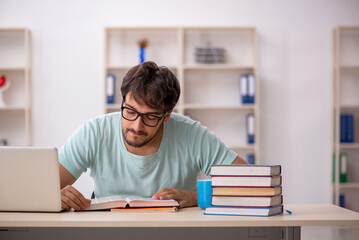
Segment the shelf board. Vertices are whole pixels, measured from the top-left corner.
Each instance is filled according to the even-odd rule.
[[[176,27],[157,26],[148,26],[150,27],[144,26],[124,26],[122,27],[106,27],[104,28],[108,31],[146,31],[144,32],[153,31],[157,31],[155,30],[162,31],[177,31],[178,28]]]
[[[255,31],[256,29],[256,27],[240,27],[222,26],[213,27],[199,26],[191,26],[189,27],[183,27],[183,29],[189,31],[187,30],[194,31],[192,30],[199,31]]]
[[[255,150],[256,146],[255,144],[250,145],[248,144],[243,145],[243,144],[241,145],[230,145],[228,146],[232,149],[245,150]]]
[[[121,65],[117,66],[107,66],[106,68],[107,72],[109,70],[123,70],[127,71],[131,68],[135,66],[136,65],[124,65],[120,66]],[[167,68],[172,69],[176,69],[179,67],[172,65],[166,65]]]
[[[3,66],[5,67],[0,67],[0,71],[25,71],[29,68],[23,67],[9,67]]]
[[[121,108],[121,104],[107,104],[105,107],[106,110],[120,110]]]
[[[255,104],[231,105],[217,105],[199,104],[184,104],[184,109],[188,109],[188,110],[192,109],[205,110],[244,110],[254,110],[256,106]]]
[[[346,183],[340,183],[339,186],[341,189],[346,189],[355,188],[359,188],[359,182],[350,182]]]
[[[339,66],[339,69],[342,70],[359,70],[359,65],[343,65]]]
[[[340,149],[358,149],[359,151],[359,143],[340,143]]]
[[[359,105],[340,105],[339,108],[342,109],[346,109],[359,110]]]
[[[26,109],[26,107],[0,107],[0,111],[18,111],[22,110],[20,111],[25,111]]]
[[[195,104],[186,104],[182,107],[185,109],[189,110],[193,109],[202,110],[254,110],[256,106],[255,104],[239,105],[215,105]],[[117,110],[121,109],[121,104],[108,104],[104,107],[107,109],[112,110]],[[177,110],[180,106],[176,106]]]
[[[232,64],[196,64],[192,65],[185,65],[184,68],[186,70],[247,70],[254,71],[255,67],[253,66],[248,66]]]

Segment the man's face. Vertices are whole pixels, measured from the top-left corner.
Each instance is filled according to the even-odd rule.
[[[142,120],[143,116],[139,116],[136,120],[132,121],[127,120],[122,117],[122,132],[125,140],[127,144],[133,147],[139,148],[145,145],[150,142],[156,137],[158,132],[163,124],[163,119],[160,120],[156,127],[150,127],[144,124]],[[136,102],[132,96],[131,92],[126,95],[125,101],[123,102],[123,106],[126,107],[123,111],[127,111],[132,114],[137,114],[134,112],[145,113],[151,113],[151,116],[156,116],[159,118],[163,117],[164,112],[157,109],[153,109],[149,107],[144,104]]]

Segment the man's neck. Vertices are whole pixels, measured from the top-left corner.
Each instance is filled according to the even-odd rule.
[[[127,151],[128,151],[133,154],[141,156],[148,156],[153,154],[157,152],[161,144],[163,135],[163,124],[158,131],[155,137],[148,143],[141,147],[136,147],[130,146],[124,139],[124,143],[126,147]]]

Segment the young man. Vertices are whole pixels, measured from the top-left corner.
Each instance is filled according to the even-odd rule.
[[[124,78],[121,88],[123,99],[121,112],[108,114],[88,121],[81,126],[60,149],[59,153],[62,206],[66,209],[74,208],[78,210],[87,208],[91,202],[72,186],[78,177],[89,168],[91,169],[91,176],[94,180],[96,197],[101,197],[113,195],[151,197],[155,199],[174,199],[178,201],[181,207],[197,206],[196,179],[200,171],[209,174],[211,164],[247,164],[244,160],[239,157],[221,142],[218,138],[199,123],[181,115],[172,112],[180,96],[180,88],[178,80],[167,67],[159,67],[153,62],[145,62],[130,69]]]

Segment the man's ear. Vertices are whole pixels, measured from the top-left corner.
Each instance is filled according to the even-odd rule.
[[[173,111],[172,109],[171,111],[167,113],[166,117],[164,119],[164,123],[166,123],[169,119]]]

